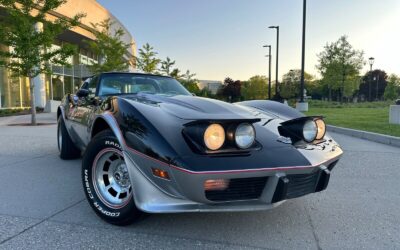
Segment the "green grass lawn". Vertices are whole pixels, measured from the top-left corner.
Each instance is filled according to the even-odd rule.
[[[309,112],[306,112],[306,115],[323,115],[327,124],[343,127],[367,131],[400,137],[400,125],[389,124],[389,105],[382,105],[382,103],[376,103],[375,107],[371,106],[365,107],[367,105],[356,105],[352,104],[348,106],[342,105],[338,107],[326,105],[322,107],[318,104],[314,105],[310,103]]]

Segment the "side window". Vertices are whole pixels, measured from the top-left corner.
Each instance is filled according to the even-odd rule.
[[[89,97],[94,97],[96,94],[96,90],[98,81],[98,77],[97,76],[93,78],[92,78],[89,83],[88,85],[88,89],[90,93],[89,92]]]

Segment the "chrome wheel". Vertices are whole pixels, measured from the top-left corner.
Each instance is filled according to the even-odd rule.
[[[98,153],[93,164],[93,185],[97,194],[103,203],[111,208],[116,209],[123,207],[129,202],[132,196],[132,187],[130,181],[127,167],[122,154],[119,150],[111,148],[107,148]]]

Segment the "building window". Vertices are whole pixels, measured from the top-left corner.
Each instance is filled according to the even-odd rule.
[[[52,77],[52,82],[53,100],[61,101],[64,96],[64,87],[63,78],[62,76],[54,75]]]

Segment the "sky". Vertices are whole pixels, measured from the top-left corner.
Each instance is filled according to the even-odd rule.
[[[139,49],[146,42],[154,47],[161,59],[169,57],[176,61],[176,66],[184,72],[188,69],[196,74],[196,78],[203,80],[222,80],[228,76],[236,80],[246,80],[255,75],[268,75],[267,49],[261,46],[268,44],[272,44],[272,79],[275,80],[276,31],[267,27],[273,25],[280,25],[279,64],[279,78],[291,69],[301,69],[302,0],[157,0],[97,0],[124,24],[133,36]],[[349,41],[355,49],[363,50],[366,58],[375,57],[374,69],[376,68],[400,75],[400,0],[307,0],[306,53],[305,71],[319,77],[315,67],[318,59],[317,55],[327,43],[333,42],[343,35],[347,35]],[[367,63],[361,73],[365,73],[370,68]]]

